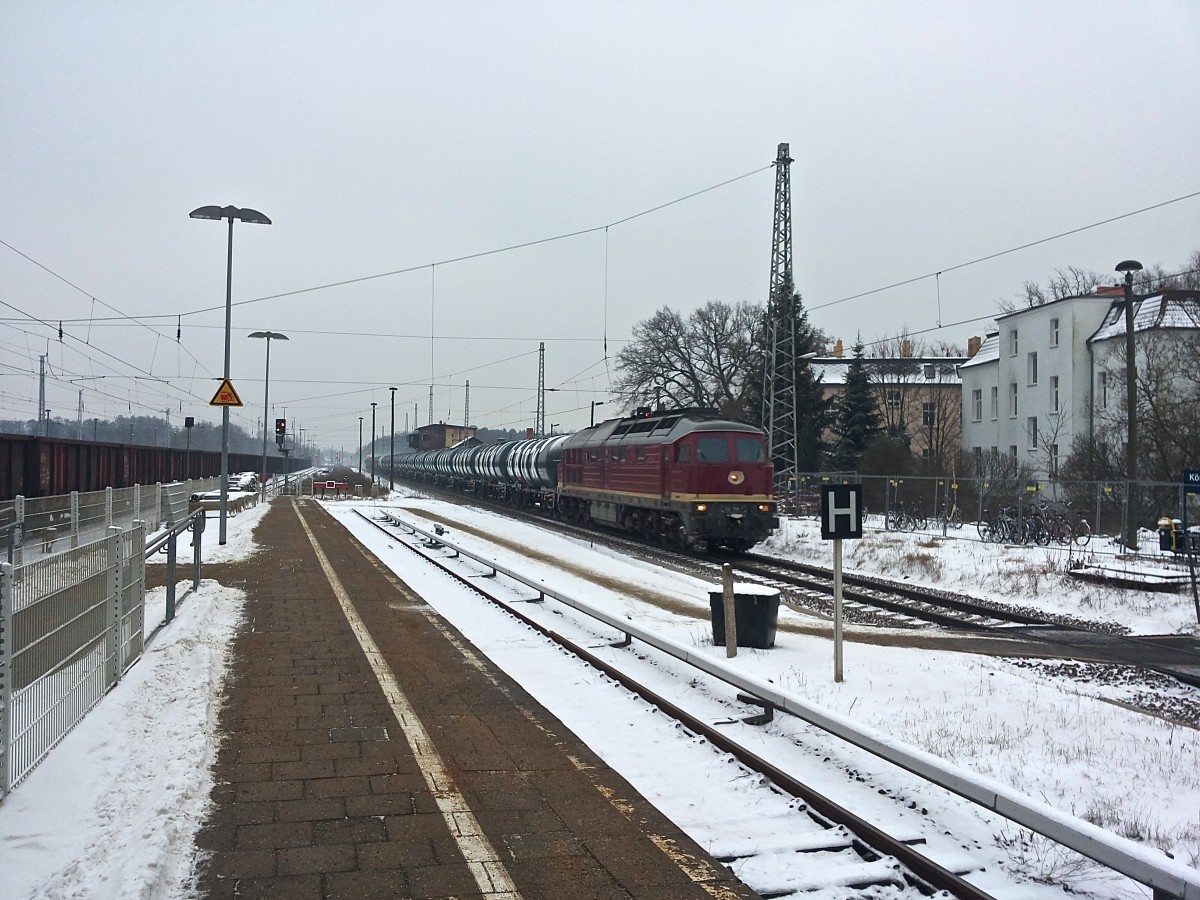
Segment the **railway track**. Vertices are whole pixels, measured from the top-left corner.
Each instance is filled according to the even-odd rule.
[[[744,880],[763,897],[783,897],[842,888],[858,892],[877,887],[888,890],[888,896],[929,896],[941,890],[961,898],[986,898],[992,895],[962,877],[973,865],[957,844],[950,854],[956,860],[953,869],[917,849],[931,840],[945,845],[944,829],[900,801],[889,825],[879,825],[879,809],[861,816],[768,759],[761,749],[764,740],[756,733],[752,739],[758,750],[751,750],[736,735],[746,733],[744,723],[765,724],[769,716],[743,718],[745,709],[718,686],[708,686],[698,704],[688,690],[689,709],[648,686],[647,669],[656,666],[642,650],[616,652],[623,644],[595,644],[597,633],[586,631],[568,636],[562,617],[543,609],[539,598],[513,598],[451,557],[441,557],[432,543],[424,543],[400,526],[387,524],[362,516],[365,521],[469,590],[497,606],[676,721],[687,739],[705,741],[716,751],[731,755],[747,770],[768,779],[767,793],[784,792],[793,799],[787,824],[776,827],[773,837],[728,842],[718,859],[734,866]],[[734,788],[740,806],[762,803],[742,785]],[[780,880],[780,866],[788,868],[788,876]],[[872,796],[886,791],[866,788]]]
[[[1121,633],[1115,625],[1061,615],[1048,615],[947,592],[851,573],[843,573],[844,614],[848,623],[901,629],[944,628],[1027,642],[1060,656],[1125,666],[1136,666],[1200,689],[1200,643],[1186,636],[1134,636]],[[781,589],[781,600],[796,609],[831,617],[833,612],[833,571],[811,564],[753,554],[727,555],[718,559],[652,545],[611,530],[598,531],[547,518],[542,515],[473,499],[471,502],[537,525],[593,542],[599,540],[620,551],[716,581],[721,562],[729,562],[741,575]],[[462,496],[437,490],[429,492],[454,503],[463,504]]]
[[[934,627],[964,631],[1025,642],[1053,651],[1054,655],[1125,666],[1136,666],[1200,689],[1200,643],[1187,636],[1134,636],[1121,633],[1115,625],[1068,616],[1042,614],[948,592],[844,572],[843,612],[848,622],[869,626],[914,629]],[[833,571],[810,564],[755,554],[727,555],[718,559],[651,545],[611,530],[598,531],[546,518],[542,515],[494,504],[479,504],[543,527],[591,541],[601,539],[618,550],[717,581],[720,562],[729,562],[741,575],[781,589],[781,601],[797,609],[831,617],[833,612]],[[444,499],[463,504],[463,498],[450,492],[432,491]]]

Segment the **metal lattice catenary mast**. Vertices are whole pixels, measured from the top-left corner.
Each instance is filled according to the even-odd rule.
[[[796,371],[797,328],[792,267],[792,253],[789,144],[781,142],[778,146],[776,164],[776,183],[771,261],[771,274],[767,321],[767,352],[765,361],[763,425],[767,436],[769,457],[777,473],[797,473],[799,460]]]
[[[544,342],[539,342],[539,363],[537,397],[537,409],[535,427],[535,436],[540,437],[545,435],[545,385],[544,370],[545,348]]]

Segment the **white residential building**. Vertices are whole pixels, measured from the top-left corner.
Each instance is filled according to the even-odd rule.
[[[1091,295],[1066,298],[998,317],[998,331],[987,335],[978,352],[960,367],[963,389],[963,448],[977,457],[985,453],[1004,453],[1042,478],[1053,476],[1077,436],[1091,437],[1098,415],[1124,401],[1116,392],[1124,392],[1124,296],[1122,286],[1100,288]],[[1200,304],[1194,291],[1165,291],[1135,300],[1135,333],[1159,330],[1200,330]]]

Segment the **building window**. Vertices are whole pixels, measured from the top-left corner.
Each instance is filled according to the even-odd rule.
[[[926,363],[924,366],[924,378],[928,380],[933,380],[936,375],[936,369],[934,364],[930,363]]]
[[[1056,317],[1050,320],[1050,346],[1055,347],[1059,346],[1059,319]]]
[[[900,409],[902,405],[902,392],[898,389],[887,389],[885,392],[885,401],[888,409]]]
[[[1028,385],[1036,385],[1038,382],[1038,360],[1036,352],[1030,352],[1027,357],[1027,363]]]
[[[982,421],[982,389],[976,389],[972,391],[972,420],[976,422]]]
[[[1108,381],[1106,372],[1099,372],[1098,379],[1097,391],[1100,408],[1107,408],[1108,390]]]
[[[1059,444],[1051,444],[1049,448],[1049,474],[1053,477],[1057,477],[1058,468]]]
[[[922,405],[922,423],[923,427],[930,429],[935,427],[937,423],[937,411],[935,403],[931,402],[924,402]]]
[[[1009,332],[1009,353],[1011,357],[1016,357],[1018,354],[1018,333],[1016,329]]]
[[[932,448],[927,447],[923,448],[921,453],[922,459],[928,460],[933,458],[933,452]]]
[[[1038,430],[1036,417],[1028,417],[1027,422],[1028,448],[1032,450],[1038,448]]]
[[[1050,408],[1052,412],[1057,413],[1060,409],[1059,382],[1059,376],[1050,376]]]
[[[999,407],[998,402],[998,386],[992,386],[990,390],[990,409],[991,419],[994,421],[998,419],[998,411]]]
[[[1016,417],[1018,414],[1018,384],[1014,382],[1009,384],[1009,413],[1010,417]]]
[[[972,448],[972,452],[975,463],[978,465],[982,462],[982,448],[977,446]]]
[[[1016,445],[1010,445],[1009,450],[1009,456],[1011,460],[1016,461],[1018,449]]]

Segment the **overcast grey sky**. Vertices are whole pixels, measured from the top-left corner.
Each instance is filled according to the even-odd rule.
[[[357,448],[358,420],[376,400],[383,428],[395,384],[398,430],[417,404],[423,425],[430,380],[436,382],[435,420],[462,422],[466,379],[473,425],[522,428],[535,424],[538,342],[546,343],[547,426],[585,426],[591,401],[608,398],[613,356],[638,323],[664,304],[686,312],[711,300],[766,302],[777,143],[791,143],[795,277],[813,322],[833,337],[875,339],[904,328],[961,345],[997,312],[997,303],[1070,264],[1109,273],[1122,258],[1177,267],[1200,245],[1200,196],[961,269],[961,263],[1200,191],[1200,5],[1193,0],[1132,2],[452,3],[53,3],[11,0],[0,14],[0,249],[0,418],[35,417],[37,355],[49,352],[52,415],[74,420],[78,386],[85,387],[85,417],[156,411],[219,420],[208,403],[222,369],[226,224],[188,219],[190,209],[208,204],[258,208],[275,224],[235,226],[233,301],[233,322],[232,379],[247,406],[234,419],[252,430],[262,414],[263,342],[245,337],[260,328],[286,332],[291,341],[271,346],[271,413],[307,427],[324,446]],[[583,235],[463,261],[461,257],[591,228]],[[749,177],[630,221],[626,218],[747,173]],[[842,303],[842,299],[938,271],[944,274]],[[306,289],[400,270],[410,271],[319,290]]]

